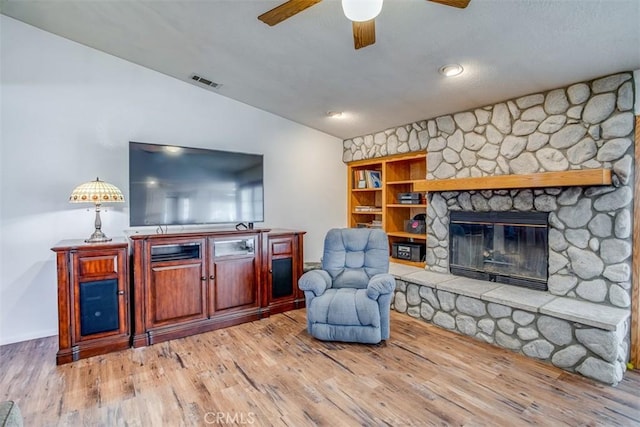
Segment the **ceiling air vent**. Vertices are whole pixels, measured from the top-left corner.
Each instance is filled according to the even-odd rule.
[[[221,87],[222,85],[218,83],[212,81],[208,79],[202,77],[195,74],[191,75],[191,80],[197,82],[201,84],[209,87],[213,89],[217,89]]]

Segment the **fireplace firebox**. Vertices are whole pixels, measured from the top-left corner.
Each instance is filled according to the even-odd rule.
[[[472,278],[509,284],[539,290],[547,290],[548,266],[548,213],[538,212],[484,212],[450,211],[449,232],[449,263],[451,273]]]

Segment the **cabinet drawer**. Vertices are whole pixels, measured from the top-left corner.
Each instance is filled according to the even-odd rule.
[[[84,256],[80,255],[78,258],[78,273],[80,278],[109,275],[118,273],[118,260],[117,254],[109,254],[111,255],[93,256]]]
[[[272,241],[271,246],[271,255],[289,255],[293,253],[292,243],[293,243],[291,239],[282,240]]]

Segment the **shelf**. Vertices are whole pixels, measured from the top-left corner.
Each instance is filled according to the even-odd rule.
[[[416,180],[397,180],[399,181],[393,181],[385,183],[388,185],[401,185],[412,184],[416,182]]]
[[[391,257],[389,258],[390,262],[400,264],[412,266],[422,268],[424,268],[426,264],[425,262],[419,262],[404,260],[396,258]]]
[[[380,191],[383,189],[381,188],[354,188],[350,191],[357,192],[373,192]]]
[[[413,185],[415,191],[435,192],[442,191],[511,189],[580,186],[611,185],[611,169],[583,169],[555,172],[546,172],[524,175],[505,175],[447,179],[421,180]]]
[[[386,207],[389,208],[425,208],[426,210],[427,205],[425,204],[387,204]]]
[[[391,237],[398,237],[408,239],[426,240],[426,234],[420,234],[410,233],[402,231],[387,231],[387,235]]]
[[[359,215],[380,215],[382,214],[382,210],[378,210],[380,211],[363,211],[365,212],[359,211],[353,211],[352,214]]]

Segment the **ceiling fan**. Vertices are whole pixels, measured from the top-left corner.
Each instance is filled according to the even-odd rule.
[[[371,45],[375,43],[375,17],[379,14],[382,7],[383,0],[342,0],[342,6],[346,17],[352,21],[352,25],[355,49],[359,49]],[[271,27],[293,16],[318,3],[323,0],[290,0],[264,13],[257,18]],[[466,8],[471,0],[426,0],[433,2],[458,8]]]

